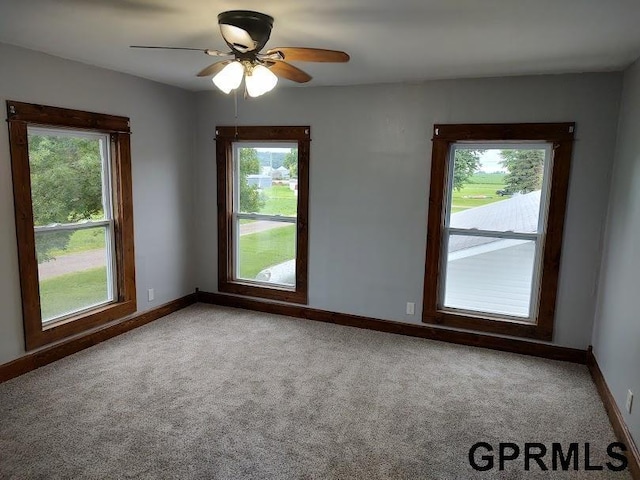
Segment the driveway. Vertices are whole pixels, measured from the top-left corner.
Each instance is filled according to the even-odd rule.
[[[38,265],[39,280],[44,280],[58,276],[105,266],[106,264],[104,248],[86,251],[59,256],[52,260],[42,263]],[[280,228],[292,225],[291,223],[276,222],[268,221],[256,221],[240,225],[240,235],[244,235],[266,231],[276,228]]]
[[[104,249],[96,249],[59,256],[52,260],[42,263],[38,265],[39,280],[43,280],[61,275],[72,273],[105,266],[106,262]]]

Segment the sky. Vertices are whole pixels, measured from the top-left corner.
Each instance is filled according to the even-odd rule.
[[[502,172],[506,172],[506,169],[500,165],[501,158],[499,149],[492,149],[490,150],[486,150],[484,154],[481,157],[481,164],[480,171],[488,173],[496,172],[498,171]]]
[[[287,153],[292,149],[290,148],[277,148],[273,147],[275,148],[256,148],[257,151],[262,152],[285,153]]]

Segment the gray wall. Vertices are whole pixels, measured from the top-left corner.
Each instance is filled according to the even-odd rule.
[[[433,123],[576,121],[577,130],[569,196],[554,342],[564,346],[587,348],[591,337],[603,221],[605,217],[611,161],[615,141],[621,74],[610,73],[428,82],[424,84],[307,88],[279,88],[257,100],[238,100],[240,125],[311,125],[309,306],[317,308],[413,323],[420,323],[425,256],[426,224],[431,152],[431,131]],[[198,117],[197,130],[197,286],[206,291],[217,291],[215,167],[214,132],[216,124],[234,125],[233,98],[214,92],[197,93]],[[405,316],[405,303],[416,302],[416,316]]]
[[[192,246],[193,206],[193,158],[194,136],[191,129],[194,97],[192,93],[138,78],[6,45],[0,44],[0,118],[6,119],[6,99],[127,116],[131,118],[132,138],[132,162],[138,311],[146,310],[193,292]],[[0,363],[7,362],[24,354],[18,266],[7,127],[0,129]],[[156,297],[152,304],[147,301],[147,288],[154,288]]]
[[[638,292],[640,281],[640,60],[625,73],[620,113],[619,129],[611,191],[605,248],[600,284],[599,305],[593,337],[594,352],[609,387],[637,444],[640,444],[640,299]],[[629,389],[635,393],[632,414],[628,414],[625,408],[626,395]]]

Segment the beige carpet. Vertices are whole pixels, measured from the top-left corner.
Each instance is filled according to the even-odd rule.
[[[28,374],[0,385],[0,478],[31,479],[83,478],[190,479],[463,479],[630,478],[627,472],[585,472],[582,447],[579,472],[543,472],[535,465],[526,473],[522,460],[509,463],[504,471],[475,472],[469,465],[468,450],[475,443],[529,442],[591,443],[592,465],[607,462],[606,447],[615,438],[594,386],[584,366],[302,320],[205,305],[195,305],[160,320]]]

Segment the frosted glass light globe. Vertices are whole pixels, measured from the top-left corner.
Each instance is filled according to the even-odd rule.
[[[248,71],[245,80],[247,92],[251,97],[257,97],[272,90],[276,85],[278,80],[277,76],[266,67],[262,65],[255,65],[250,73]]]
[[[239,61],[233,61],[222,69],[219,73],[214,76],[212,80],[215,85],[226,94],[240,86],[244,73],[244,67]]]

